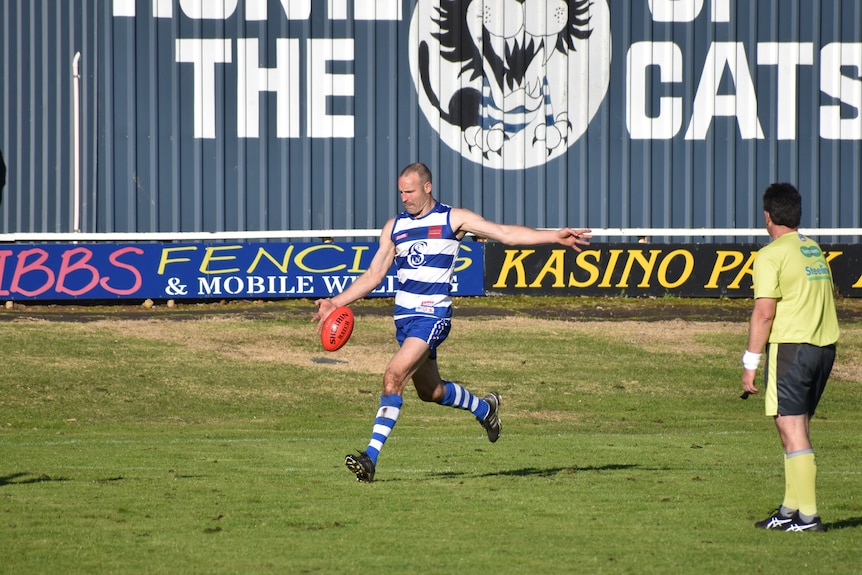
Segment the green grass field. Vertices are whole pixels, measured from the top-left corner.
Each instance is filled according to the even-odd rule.
[[[466,312],[487,302],[459,301],[452,335],[440,350],[440,372],[481,395],[496,389],[503,396],[501,440],[492,445],[469,413],[422,403],[408,387],[400,420],[382,452],[374,484],[359,484],[343,465],[343,455],[366,446],[377,407],[382,370],[395,347],[391,322],[374,302],[357,304],[357,328],[347,347],[331,355],[323,351],[309,321],[314,309],[307,301],[275,304],[276,313],[258,317],[214,313],[177,320],[166,311],[128,320],[102,310],[97,322],[52,321],[20,312],[0,326],[0,573],[6,574],[465,573],[857,573],[862,559],[862,474],[859,463],[862,446],[862,321],[843,322],[838,363],[811,430],[817,456],[819,508],[829,532],[793,534],[758,531],[751,525],[780,503],[784,490],[781,445],[759,397],[739,400],[740,356],[748,333],[745,321],[685,321],[668,312],[665,321],[554,321],[519,313],[477,316]],[[680,307],[680,300],[648,300],[643,308]],[[536,306],[523,300],[499,298],[496,307]],[[745,306],[745,302],[717,302],[705,306]],[[637,299],[601,305],[637,306]]]

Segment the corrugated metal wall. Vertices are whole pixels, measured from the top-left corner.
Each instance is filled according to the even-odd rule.
[[[3,194],[0,217],[4,231],[30,230],[39,231],[68,231],[71,220],[71,176],[72,172],[71,103],[72,55],[85,39],[84,30],[88,30],[80,3],[50,2],[46,0],[29,2],[4,0],[0,5],[0,64],[3,76],[0,91],[0,146],[8,168],[8,182]],[[94,149],[90,147],[89,155],[92,160]]]
[[[378,228],[400,209],[395,186],[397,172],[410,161],[424,161],[434,170],[436,197],[504,222],[541,226],[741,228],[760,227],[759,195],[769,181],[795,181],[805,197],[803,227],[861,227],[862,211],[862,3],[852,0],[497,0],[379,0],[359,3],[346,0],[0,0],[0,147],[10,170],[0,210],[1,233],[72,231],[73,138],[72,133],[73,55],[80,51],[82,232],[357,229]],[[528,66],[525,34],[546,31],[542,67]],[[468,58],[475,37],[485,37],[481,63]],[[559,14],[569,17],[562,35],[551,35]],[[503,67],[502,96],[495,96],[495,71]],[[506,45],[520,56],[493,62],[493,53],[504,54]],[[531,89],[519,94],[518,65]],[[561,144],[547,134],[563,125]]]

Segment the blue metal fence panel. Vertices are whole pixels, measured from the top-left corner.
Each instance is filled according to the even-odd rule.
[[[399,208],[395,176],[405,164],[421,159],[433,169],[437,198],[504,222],[540,226],[750,228],[762,225],[758,197],[768,182],[795,181],[805,196],[803,227],[862,227],[862,5],[854,0],[483,0],[220,0],[3,0],[0,4],[0,147],[10,171],[0,210],[0,232],[71,232],[73,224],[73,56],[80,51],[81,232],[359,229],[380,228]]]

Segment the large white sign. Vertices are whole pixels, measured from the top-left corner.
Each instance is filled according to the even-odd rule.
[[[215,139],[219,121],[235,121],[239,138],[260,138],[262,121],[261,100],[267,94],[275,94],[275,137],[280,138],[354,138],[355,113],[365,102],[332,112],[331,99],[362,100],[373,96],[356,93],[354,40],[348,27],[347,37],[269,37],[256,21],[305,21],[319,8],[331,22],[397,22],[409,17],[409,65],[418,104],[426,120],[446,144],[467,159],[489,168],[519,170],[542,165],[564,155],[584,134],[606,97],[612,78],[612,66],[624,66],[624,74],[613,73],[624,82],[625,109],[619,111],[631,140],[706,140],[718,117],[735,122],[740,140],[796,140],[800,118],[812,116],[821,138],[829,140],[862,140],[862,43],[831,42],[820,46],[805,41],[737,41],[733,29],[737,15],[730,0],[639,0],[658,31],[705,21],[725,38],[696,46],[701,59],[672,40],[656,39],[632,41],[623,57],[612,62],[611,8],[606,0],[418,0],[411,14],[402,14],[402,0],[370,0],[363,2],[343,0],[280,0],[278,11],[266,0],[153,0],[151,18],[203,21],[242,19],[245,32],[262,30],[262,36],[174,38],[174,60],[180,67],[180,74],[193,79],[193,132],[195,139]],[[224,94],[215,84],[220,68],[235,67],[236,113],[217,117],[217,100]],[[799,111],[800,74],[816,68],[821,97],[809,114]],[[113,17],[137,17],[134,0],[113,0]],[[766,111],[776,117],[772,129],[765,129],[761,116]],[[263,65],[261,53],[275,52],[275,60]],[[758,71],[768,70],[758,87]],[[770,93],[764,102],[757,92]]]

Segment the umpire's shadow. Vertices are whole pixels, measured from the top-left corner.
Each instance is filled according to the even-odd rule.
[[[854,528],[862,526],[862,517],[856,517],[854,518],[850,518],[843,520],[828,523],[824,523],[824,526],[828,532],[829,531],[837,529]]]

